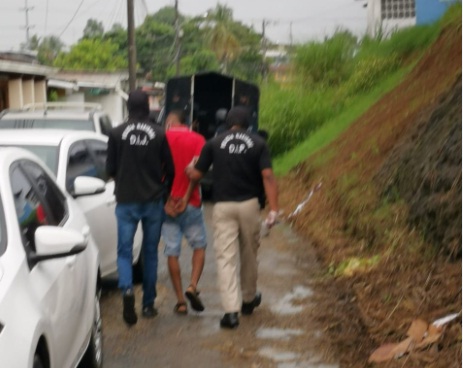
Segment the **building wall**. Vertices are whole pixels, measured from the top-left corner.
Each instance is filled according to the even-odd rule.
[[[113,92],[106,95],[94,96],[86,95],[85,101],[88,102],[98,103],[101,104],[102,108],[110,117],[112,121],[113,125],[118,125],[124,121],[124,115],[123,117],[124,109],[124,102],[120,95],[115,92]]]
[[[379,34],[385,35],[389,35],[394,31],[398,29],[413,26],[416,24],[415,0],[368,0],[367,13],[367,32],[370,36],[374,37]]]
[[[449,6],[456,2],[456,0],[416,0],[416,12],[417,24],[427,24],[435,22],[437,20],[445,13]]]
[[[8,80],[8,107],[12,109],[16,109],[20,108],[24,105],[23,98],[22,79],[18,78],[14,79],[12,79]]]

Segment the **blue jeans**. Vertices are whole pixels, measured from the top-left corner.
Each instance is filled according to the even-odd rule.
[[[118,286],[123,292],[133,288],[132,270],[133,252],[133,242],[139,221],[141,221],[143,233],[142,249],[143,263],[143,307],[148,306],[153,306],[156,295],[156,290],[158,259],[158,246],[160,238],[161,228],[164,217],[163,203],[161,199],[157,201],[142,203],[118,203],[115,210],[118,228],[118,234],[117,263],[119,278]]]

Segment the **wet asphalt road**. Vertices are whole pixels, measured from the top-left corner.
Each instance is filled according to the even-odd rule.
[[[155,303],[160,315],[152,319],[145,319],[140,316],[141,288],[136,286],[136,304],[139,320],[135,326],[129,327],[123,322],[121,297],[114,283],[105,282],[101,303],[103,315],[104,355],[104,366],[112,368],[143,368],[160,367],[164,368],[201,367],[277,367],[336,368],[337,364],[327,364],[314,343],[321,333],[310,327],[310,318],[305,316],[311,307],[310,300],[312,293],[304,269],[312,265],[303,264],[290,251],[291,245],[301,242],[286,225],[278,225],[262,243],[259,255],[259,288],[263,294],[263,303],[252,316],[240,316],[240,326],[233,331],[220,329],[219,321],[223,314],[216,281],[216,273],[210,225],[208,229],[209,244],[206,255],[206,265],[198,287],[206,310],[198,314],[190,308],[187,316],[178,316],[172,312],[176,302],[168,274],[162,243],[159,250],[158,296]],[[191,249],[184,244],[181,257],[182,272],[184,288],[188,285],[191,268]],[[206,223],[210,224],[211,205],[206,203],[205,210]]]

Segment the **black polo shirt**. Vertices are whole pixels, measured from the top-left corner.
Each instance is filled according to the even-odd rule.
[[[271,168],[271,160],[268,147],[264,139],[258,135],[244,130],[230,130],[217,136],[206,143],[196,164],[195,168],[205,174],[211,165],[213,165],[213,170],[212,174],[213,182],[213,198],[215,202],[232,201],[244,201],[253,198],[260,198],[263,192],[262,169]]]
[[[171,153],[164,130],[158,125],[145,121],[132,120],[113,128],[109,135],[106,168],[108,175],[115,178],[115,195],[118,203],[141,202],[147,202],[159,199],[170,192],[174,176],[174,166]]]

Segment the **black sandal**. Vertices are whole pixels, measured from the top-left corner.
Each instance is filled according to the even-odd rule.
[[[199,291],[197,291],[194,287],[190,285],[189,288],[193,289],[193,291],[188,290],[185,292],[185,296],[187,297],[190,302],[192,309],[199,312],[204,311],[204,305],[203,305],[201,300],[199,297]]]
[[[179,315],[186,315],[188,312],[187,306],[186,302],[178,302],[174,307],[173,312]]]

